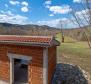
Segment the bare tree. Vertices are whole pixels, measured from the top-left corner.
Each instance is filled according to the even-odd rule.
[[[81,27],[85,25],[84,24],[81,19],[82,18],[78,18],[80,17],[76,15],[76,10],[72,8],[71,14],[74,18],[76,22],[80,28],[84,33],[85,37],[86,37],[89,48],[91,48],[91,44],[89,39],[85,31],[87,28],[83,28]]]
[[[64,44],[64,38],[63,27],[64,24],[62,20],[60,20],[61,31],[62,37],[62,41]]]

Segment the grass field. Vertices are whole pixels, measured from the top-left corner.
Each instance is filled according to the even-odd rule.
[[[58,62],[65,63],[69,63],[74,64],[79,66],[83,69],[89,73],[90,73],[91,76],[91,50],[88,46],[87,42],[76,42],[78,41],[71,39],[73,38],[67,37],[65,37],[65,42],[60,44],[62,45],[58,47]],[[61,41],[59,40],[61,40],[61,36],[59,33],[57,36],[57,40]]]

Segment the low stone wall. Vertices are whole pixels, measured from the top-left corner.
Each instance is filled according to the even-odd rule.
[[[75,65],[68,64],[64,64],[60,63],[61,64],[57,64],[56,70],[54,74],[53,81],[52,79],[52,84],[91,84],[89,83],[90,79],[90,75],[79,67]]]

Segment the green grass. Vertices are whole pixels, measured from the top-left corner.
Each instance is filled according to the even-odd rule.
[[[60,48],[62,52],[67,53],[65,54],[70,54],[79,56],[83,58],[85,57],[88,58],[86,57],[91,57],[91,48],[90,50],[86,42],[76,42],[74,43],[62,43],[61,48]]]
[[[65,63],[69,63],[74,64],[79,66],[83,69],[91,74],[91,50],[88,46],[87,42],[76,42],[78,41],[71,39],[73,38],[67,37],[66,36],[65,41],[66,42],[62,43],[61,44],[58,48],[58,62]],[[57,40],[62,41],[60,40],[61,36],[59,33],[57,36]]]

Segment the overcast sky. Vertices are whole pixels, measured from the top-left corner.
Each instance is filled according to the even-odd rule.
[[[81,16],[80,12],[82,11],[84,14],[84,10],[81,5],[81,0],[0,0],[0,22],[6,22],[16,24],[31,24],[46,25],[54,27],[60,27],[60,21],[63,21],[65,23],[64,27],[68,28],[73,27],[77,27],[77,24],[73,24],[73,23],[68,20],[73,18],[72,17],[70,13],[72,9],[71,8],[71,7],[76,9],[77,11],[76,13],[80,15],[78,16]]]

